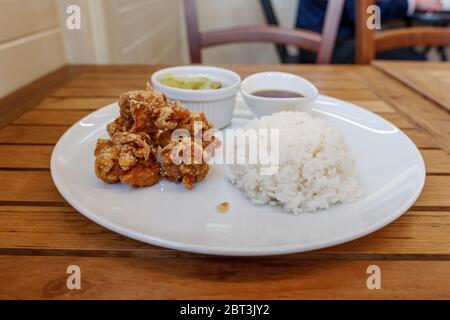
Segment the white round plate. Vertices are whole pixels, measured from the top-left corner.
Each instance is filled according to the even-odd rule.
[[[118,115],[118,104],[112,104],[89,115],[70,128],[59,141],[53,152],[51,162],[51,173],[55,184],[62,195],[74,208],[93,221],[109,229],[128,237],[152,244],[184,251],[218,255],[243,256],[272,255],[307,251],[336,245],[364,236],[389,224],[405,212],[417,199],[425,183],[425,169],[423,160],[415,145],[403,132],[381,117],[349,103],[321,95],[312,109],[311,114],[325,118],[331,125],[339,129],[345,137],[352,152],[357,156],[358,178],[365,191],[365,196],[353,203],[333,205],[330,209],[295,216],[284,212],[281,208],[267,205],[252,205],[243,194],[228,182],[223,165],[214,165],[205,180],[195,186],[194,190],[186,190],[182,185],[166,182],[147,188],[136,189],[122,184],[108,185],[97,179],[93,171],[94,159],[93,152],[97,139],[107,137],[105,126]],[[219,213],[216,207],[221,202],[229,202],[230,208],[226,214]],[[231,127],[241,127],[248,119],[234,118]]]

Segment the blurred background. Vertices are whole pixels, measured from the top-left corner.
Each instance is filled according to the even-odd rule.
[[[180,0],[0,0],[0,98],[24,85],[66,64],[190,64],[188,39],[185,25],[184,1]],[[262,2],[258,0],[197,0],[198,21],[200,30],[204,30],[243,25],[267,24],[267,13],[263,9]],[[274,44],[266,43],[242,43],[203,49],[203,64],[272,64],[281,63]],[[291,28],[297,24],[299,0],[271,0],[273,10],[280,25]],[[67,9],[71,5],[77,5],[81,10],[81,30],[72,30],[66,29]],[[433,49],[423,52],[427,60],[443,60],[442,52]],[[405,17],[400,17],[385,22],[383,28],[392,28],[399,24],[405,27]],[[315,19],[317,12],[303,10],[302,15]],[[288,48],[289,52],[296,53],[296,48]],[[308,62],[307,60],[298,59],[297,63]],[[417,21],[417,23],[427,23],[430,21]]]

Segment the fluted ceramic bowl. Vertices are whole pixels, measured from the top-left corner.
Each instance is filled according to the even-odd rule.
[[[164,93],[172,101],[178,100],[191,111],[196,112],[204,112],[209,121],[213,123],[217,129],[225,128],[231,121],[236,101],[236,96],[239,90],[241,79],[237,73],[223,68],[204,66],[180,66],[163,69],[153,74],[151,80],[154,89]],[[161,83],[160,80],[167,76],[182,77],[206,77],[213,81],[221,83],[222,87],[218,89],[198,90],[181,89],[168,86]]]

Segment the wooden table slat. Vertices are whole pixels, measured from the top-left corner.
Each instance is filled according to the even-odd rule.
[[[43,146],[21,145],[0,145],[0,170],[5,168],[10,169],[18,168],[21,169],[50,169],[50,159],[54,146]]]
[[[433,103],[405,86],[397,81],[386,76],[380,71],[367,69],[359,73],[351,73],[352,77],[366,82],[382,99],[401,113],[404,118],[414,122],[416,126],[425,130],[433,136],[439,142],[441,147],[446,151],[450,153],[450,113],[443,109],[438,107]]]
[[[425,64],[418,62],[380,61],[375,61],[374,64],[376,67],[404,83],[406,85],[419,92],[437,104],[450,111],[450,64],[434,63],[429,63]]]
[[[0,202],[45,202],[65,203],[65,201],[59,193],[53,183],[50,172],[46,171],[1,171],[0,178]]]
[[[115,98],[68,98],[64,99],[56,98],[48,98],[44,100],[33,109],[38,110],[42,109],[47,110],[90,110],[92,111],[108,105],[118,100]]]
[[[125,297],[129,299],[225,299],[231,297],[235,299],[314,299],[334,297],[360,299],[367,298],[413,298],[418,296],[437,299],[450,298],[450,288],[449,275],[450,261],[383,261],[379,260],[353,261],[324,261],[308,260],[304,261],[268,259],[251,260],[245,259],[171,259],[56,257],[25,257],[0,257],[0,282],[5,284],[0,290],[0,298],[7,299],[23,298],[30,299],[43,297],[49,299],[87,298],[117,299]],[[78,265],[82,272],[82,290],[68,290],[66,286],[67,277],[66,270],[69,265]],[[366,284],[368,276],[366,272],[369,265],[378,265],[382,271],[382,290],[368,290]]]
[[[44,126],[14,126],[10,125],[0,130],[0,144],[21,144],[32,145],[49,144],[54,145],[69,127],[68,125],[60,126],[54,126],[50,127]]]

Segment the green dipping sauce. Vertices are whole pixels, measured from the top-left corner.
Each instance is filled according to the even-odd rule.
[[[210,90],[219,89],[222,87],[221,83],[212,81],[212,80],[206,77],[177,77],[170,75],[168,75],[159,80],[161,83],[167,86],[181,89],[196,90]]]

